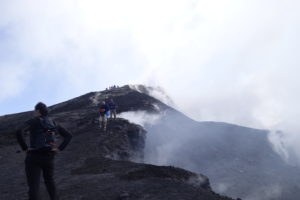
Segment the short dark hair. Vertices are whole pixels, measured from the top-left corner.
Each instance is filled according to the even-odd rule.
[[[43,116],[47,116],[48,114],[48,107],[46,106],[47,105],[41,102],[40,102],[36,104],[35,107],[36,112],[38,110],[41,114]]]

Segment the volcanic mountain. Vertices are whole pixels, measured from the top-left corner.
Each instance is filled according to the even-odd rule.
[[[50,107],[52,118],[73,132],[75,138],[65,151],[57,154],[57,180],[61,198],[68,199],[175,199],[181,200],[186,199],[231,199],[219,195],[214,192],[235,198],[240,197],[245,200],[291,200],[300,199],[300,181],[299,168],[288,164],[275,152],[272,144],[269,140],[269,131],[256,129],[220,122],[199,122],[191,119],[170,106],[173,102],[162,91],[155,88],[140,86],[126,86],[98,92],[92,92],[76,98]],[[25,120],[31,117],[31,112],[27,112],[0,117],[0,161],[2,177],[0,183],[1,196],[7,199],[21,199],[26,193],[25,178],[23,168],[24,153],[17,153],[20,149],[16,143],[14,133]],[[101,131],[98,127],[98,118],[97,107],[101,101],[105,100],[113,98],[117,105],[118,119],[108,121],[108,132]]]
[[[127,86],[98,92],[93,92],[50,107],[50,114],[53,119],[72,132],[74,137],[69,146],[62,152],[56,154],[56,162],[55,177],[58,187],[60,200],[118,200],[142,200],[162,200],[166,199],[189,200],[201,199],[206,200],[227,200],[232,199],[213,192],[210,185],[209,180],[206,176],[172,166],[157,166],[149,164],[143,164],[145,157],[145,146],[148,134],[144,127],[119,117],[115,120],[109,120],[107,132],[102,131],[99,127],[98,116],[98,106],[101,101],[113,98],[118,106],[118,114],[131,112],[144,111],[150,115],[159,114],[163,111],[177,112],[177,111],[156,99],[143,92],[138,91]],[[0,192],[1,199],[12,200],[27,199],[27,188],[24,169],[24,161],[25,155],[16,142],[15,133],[25,121],[32,117],[32,111],[0,117],[0,165],[1,169]],[[44,187],[41,183],[41,193],[42,199],[49,199]]]

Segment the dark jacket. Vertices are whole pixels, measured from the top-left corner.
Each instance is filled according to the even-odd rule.
[[[34,117],[26,122],[23,128],[17,131],[17,138],[18,142],[23,150],[25,151],[29,148],[34,149],[32,150],[37,150],[41,146],[42,146],[40,138],[41,136],[41,129],[43,129],[41,122],[41,120],[46,120],[48,124],[49,123],[52,124],[55,128],[55,132],[61,135],[64,139],[62,143],[57,148],[61,151],[68,145],[72,137],[72,134],[65,129],[63,127],[56,123],[54,121],[47,117]],[[26,132],[29,131],[30,133],[30,146],[28,147],[28,146],[25,141],[23,136],[25,132]]]
[[[110,101],[109,104],[108,104],[110,109],[112,110],[116,109],[116,104],[112,101]]]

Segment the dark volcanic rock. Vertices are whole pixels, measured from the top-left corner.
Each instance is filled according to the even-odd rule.
[[[133,200],[144,199],[208,199],[230,199],[228,198],[222,197],[212,192],[209,187],[209,183],[207,178],[184,170],[172,167],[161,167],[150,165],[145,165],[133,163],[132,162],[108,160],[101,158],[92,157],[92,158],[87,159],[83,166],[72,171],[73,177],[84,177],[84,184],[81,181],[73,183],[75,185],[67,187],[67,190],[80,184],[80,188],[83,187],[85,188],[72,193],[72,198],[78,195],[82,192],[88,190],[89,192],[84,199],[93,199],[97,198],[102,199],[118,199],[121,195]],[[97,188],[89,188],[90,182],[96,182]],[[101,179],[95,180],[95,177],[101,177]]]
[[[142,161],[143,159],[145,142],[146,132],[141,126],[129,123],[127,120],[119,119],[111,120],[108,124],[108,131],[103,134],[100,134],[101,139],[99,143],[100,152],[106,157],[119,160],[138,160]]]
[[[118,112],[143,109],[153,113],[158,113],[157,107],[161,110],[167,109],[166,105],[151,97],[133,90],[127,86],[107,91],[90,93],[63,103],[51,106],[51,115],[53,119],[60,123],[72,132],[74,136],[70,145],[62,152],[56,154],[56,167],[55,174],[61,200],[101,200],[115,200],[119,199],[142,200],[162,200],[166,199],[191,200],[199,199],[208,200],[226,200],[230,198],[219,196],[210,189],[208,178],[202,175],[173,167],[158,166],[135,163],[130,161],[142,161],[145,142],[146,132],[141,126],[131,123],[123,119],[109,120],[108,129],[105,133],[99,129],[97,107],[98,103],[105,99],[113,97],[118,106]],[[26,112],[13,115],[9,115],[0,117],[0,166],[1,170],[0,191],[0,199],[13,200],[26,199],[27,189],[24,168],[25,153],[21,152],[14,137],[14,133],[24,121],[31,117],[31,112]],[[48,199],[44,186],[41,184],[41,195],[43,199]]]

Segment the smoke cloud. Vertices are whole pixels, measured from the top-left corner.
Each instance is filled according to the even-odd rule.
[[[161,117],[159,114],[150,114],[145,111],[139,111],[135,112],[131,111],[129,112],[123,112],[119,114],[119,117],[124,118],[128,120],[133,123],[138,124],[144,127],[147,126],[151,126],[157,123],[158,121]]]
[[[197,121],[219,121],[257,128],[283,131],[283,136],[277,137],[270,136],[276,150],[282,143],[289,155],[299,161],[300,155],[299,140],[300,140],[298,119],[300,114],[299,102],[300,96],[297,92],[300,88],[299,69],[300,26],[299,1],[295,0],[280,1],[276,0],[230,0],[226,1],[220,0],[161,0],[145,1],[135,0],[123,1],[119,0],[105,1],[99,0],[73,1],[69,0],[33,1],[2,0],[0,4],[0,77],[1,81],[0,108],[0,115],[16,112],[31,110],[35,102],[42,101],[51,105],[91,91],[98,91],[115,84],[119,85],[140,83],[164,88],[179,110]],[[171,147],[165,147],[164,151],[172,151]]]
[[[281,186],[275,184],[275,185],[270,186],[266,186],[259,189],[252,194],[245,198],[245,200],[254,200],[271,199],[275,199],[281,196],[282,192],[282,190]]]
[[[199,123],[173,111],[166,111],[153,115],[143,111],[134,112],[121,113],[120,117],[124,117],[132,122],[142,125],[147,131],[145,154],[145,162],[157,165],[170,165],[184,168],[196,172],[205,174],[209,177],[213,190],[221,194],[236,198],[240,197],[247,200],[270,199],[281,199],[292,196],[291,191],[298,188],[296,183],[299,178],[296,174],[298,168],[288,168],[284,161],[297,167],[297,162],[295,162],[295,155],[287,144],[289,141],[285,134],[279,131],[269,133],[265,132],[238,126],[234,126],[224,123],[217,123],[211,122]],[[271,144],[269,148],[268,139],[271,143],[274,151],[283,158],[282,160],[272,152]]]

